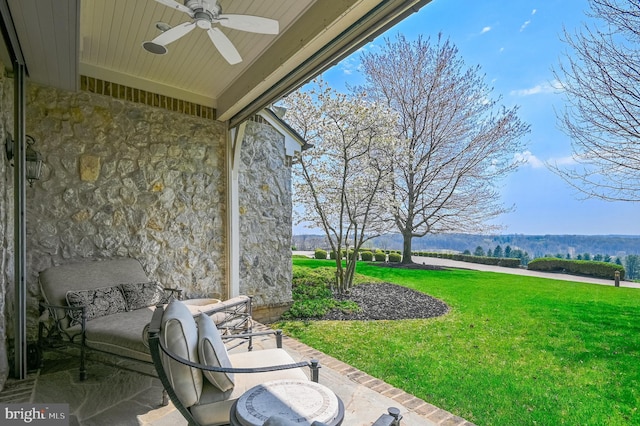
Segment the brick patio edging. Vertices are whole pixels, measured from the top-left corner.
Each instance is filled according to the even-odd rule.
[[[325,354],[297,340],[285,335],[283,338],[283,343],[292,349],[309,358],[319,360],[321,366],[326,366],[346,376],[350,379],[372,390],[392,399],[412,411],[430,421],[439,425],[446,426],[477,426],[472,423],[460,417],[439,408],[402,390],[392,386],[381,380],[367,374],[343,362]]]

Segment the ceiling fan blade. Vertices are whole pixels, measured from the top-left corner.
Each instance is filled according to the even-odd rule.
[[[212,42],[224,58],[232,65],[236,64],[242,61],[242,59],[239,53],[235,47],[227,37],[220,29],[216,28],[210,28],[207,32]]]
[[[180,38],[196,28],[196,22],[185,22],[166,31],[156,37],[152,41],[153,43],[158,44],[164,46]]]
[[[223,26],[229,28],[249,32],[264,34],[279,34],[279,21],[262,17],[248,15],[228,14],[221,14],[218,18],[218,23]]]
[[[179,10],[180,11],[186,13],[190,16],[193,17],[193,11],[189,8],[184,5],[173,0],[156,0],[157,2],[162,4],[168,7]]]

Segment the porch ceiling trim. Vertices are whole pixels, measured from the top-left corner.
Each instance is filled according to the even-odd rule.
[[[262,81],[255,81],[255,75],[245,75],[234,83],[231,88],[227,90],[224,97],[229,104],[221,104],[218,109],[220,113],[219,120],[224,121],[229,121],[229,127],[233,128],[268,105],[287,95],[340,61],[400,21],[419,10],[432,0],[384,0],[359,19],[354,22],[332,39],[327,41],[305,60],[281,77],[274,83],[272,79],[266,79]],[[280,45],[276,44],[254,64],[259,69],[262,61],[275,61],[280,56],[276,53]],[[254,87],[252,91],[247,91],[246,87]],[[275,71],[288,68],[284,65]],[[267,65],[265,69],[274,69]]]

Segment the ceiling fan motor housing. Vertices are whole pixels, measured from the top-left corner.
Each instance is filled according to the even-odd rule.
[[[194,12],[194,18],[199,19],[210,19],[208,20],[216,19],[222,11],[221,12],[221,8],[216,0],[185,0],[184,4]]]

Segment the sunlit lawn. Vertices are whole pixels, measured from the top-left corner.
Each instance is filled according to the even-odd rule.
[[[479,425],[640,425],[640,290],[577,283],[513,275],[462,270],[424,271],[381,267],[364,264],[357,265],[359,273],[409,287],[441,299],[451,307],[450,313],[438,319],[394,321],[334,321],[286,322],[278,325],[288,334],[322,351],[431,403]],[[332,261],[294,259],[295,265],[332,268]]]

